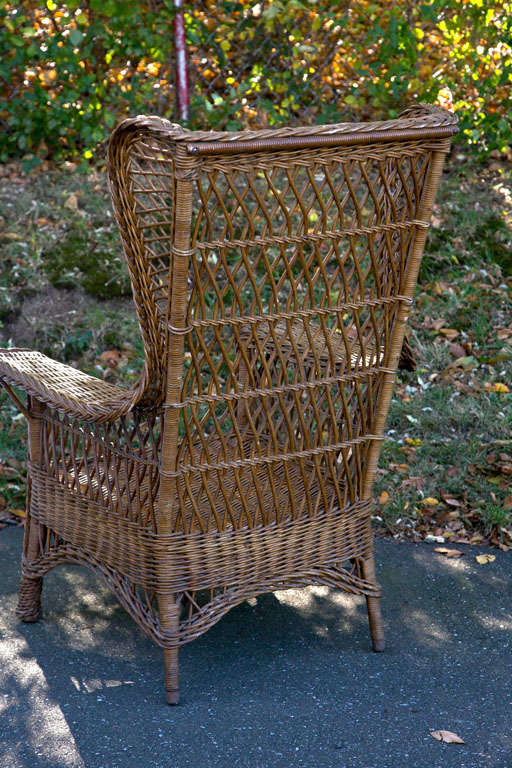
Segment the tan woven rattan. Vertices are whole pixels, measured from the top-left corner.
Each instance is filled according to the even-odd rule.
[[[383,650],[384,642],[373,559],[370,513],[372,483],[434,197],[456,123],[454,116],[436,107],[416,106],[393,121],[234,133],[189,132],[158,118],[140,117],[123,122],[114,132],[109,147],[110,188],[132,283],[145,351],[145,369],[140,381],[130,391],[108,384],[26,349],[0,350],[0,379],[29,420],[29,455],[27,517],[18,612],[25,622],[39,619],[42,578],[47,571],[63,561],[86,565],[105,581],[140,627],[164,649],[167,701],[178,700],[178,647],[203,633],[233,605],[267,590],[320,583],[366,596],[374,650]],[[28,393],[26,407],[11,387]]]

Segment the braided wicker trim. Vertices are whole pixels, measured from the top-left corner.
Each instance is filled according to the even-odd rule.
[[[397,303],[404,303],[412,307],[413,301],[410,297],[397,294],[389,297],[369,298],[363,301],[345,302],[331,307],[317,307],[292,311],[248,316],[238,316],[231,315],[219,318],[194,319],[187,328],[177,329],[181,333],[188,333],[194,328],[210,326],[220,326],[233,325],[244,326],[298,319],[310,319],[316,316],[340,315],[350,310],[357,310],[368,307],[377,307]]]
[[[400,222],[387,222],[372,226],[341,229],[331,231],[313,232],[302,235],[286,235],[280,236],[274,235],[267,237],[259,237],[251,239],[240,239],[197,242],[196,247],[201,250],[214,250],[219,249],[260,247],[278,244],[290,244],[312,242],[320,242],[324,240],[338,240],[344,237],[353,237],[361,235],[371,236],[386,232],[392,232],[405,231],[413,227],[429,229],[429,222],[414,219]],[[194,253],[193,249],[190,253]]]
[[[396,138],[359,144],[355,135],[350,142],[344,145],[337,142],[330,146],[326,146],[295,148],[291,146],[287,149],[272,148],[264,151],[242,152],[243,145],[229,145],[228,150],[222,154],[190,155],[190,159],[194,158],[195,166],[184,171],[184,175],[192,179],[198,178],[200,169],[207,174],[216,171],[229,174],[235,165],[237,170],[245,172],[264,171],[271,167],[289,169],[296,167],[312,168],[319,164],[365,162],[372,160],[378,162],[386,158],[415,158],[429,151],[449,151],[451,137],[431,137],[413,141],[400,140]],[[389,136],[389,134],[382,134],[381,138]],[[215,143],[216,147],[226,145]]]
[[[323,445],[305,450],[272,455],[260,456],[222,462],[199,464],[181,464],[179,470],[174,472],[161,470],[163,476],[176,478],[180,477],[185,473],[205,473],[213,471],[227,471],[248,466],[253,467],[264,465],[271,465],[275,463],[290,462],[299,459],[321,456],[326,453],[340,452],[341,450],[372,441],[381,441],[385,438],[381,435],[367,434],[362,437],[355,438],[351,440],[343,441],[333,444]],[[294,391],[289,386],[288,391]]]
[[[334,386],[342,382],[352,382],[385,373],[394,374],[394,369],[383,366],[365,368],[346,374],[341,374],[331,377],[319,378],[312,382],[307,382],[299,384],[289,384],[262,389],[247,389],[242,391],[219,394],[211,393],[191,396],[176,403],[168,403],[163,406],[164,410],[172,408],[177,409],[183,409],[195,405],[200,405],[204,403],[249,401],[256,398],[267,397],[274,397],[280,394],[295,392],[304,392],[324,387]],[[353,445],[354,441],[319,448],[320,452],[327,450],[335,450]],[[300,452],[300,454],[286,454],[286,456],[301,457],[305,455],[312,455],[311,452]],[[364,439],[383,439],[379,436],[367,434]],[[273,460],[280,461],[283,456],[273,457]],[[219,467],[209,466],[208,469]]]
[[[119,572],[131,581],[147,589],[170,594],[187,590],[198,590],[228,584],[260,583],[263,579],[283,579],[289,572],[291,563],[294,572],[301,572],[322,564],[327,565],[365,555],[371,545],[370,501],[362,500],[341,510],[335,509],[312,518],[303,518],[251,529],[245,528],[215,533],[176,533],[160,535],[144,529],[129,520],[106,514],[102,506],[70,490],[31,465],[32,488],[30,513],[33,519],[48,527],[76,548]],[[28,573],[29,563],[25,563],[25,572]]]

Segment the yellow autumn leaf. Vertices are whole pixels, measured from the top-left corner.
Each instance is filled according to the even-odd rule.
[[[486,554],[482,554],[475,557],[476,561],[480,564],[486,564],[494,561],[495,559],[495,555]]]
[[[405,438],[404,442],[411,446],[418,447],[422,445],[422,443],[421,439],[417,438],[412,438],[409,437]]]
[[[509,393],[509,387],[505,384],[501,382],[489,383],[491,382],[485,382],[484,386],[486,391],[490,392]]]
[[[16,508],[17,509],[11,509],[10,512],[14,515],[21,518],[26,518],[26,513],[24,509],[20,509]]]
[[[389,500],[389,496],[388,492],[384,491],[380,494],[379,500],[379,504],[383,505],[387,503]]]
[[[421,504],[428,506],[434,506],[440,504],[439,500],[433,497],[427,497],[420,501]]]

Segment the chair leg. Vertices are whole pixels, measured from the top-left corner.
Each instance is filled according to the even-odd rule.
[[[22,565],[22,575],[19,588],[18,603],[16,613],[21,620],[27,623],[37,622],[41,616],[41,597],[43,580],[42,577],[35,577],[24,574]],[[38,553],[40,548],[39,539],[39,525],[28,518],[26,522],[27,528],[25,532],[25,537],[24,550],[26,559],[29,563],[36,559]]]
[[[19,591],[17,614],[24,622],[37,622],[41,615],[41,607],[42,577],[36,577],[31,574],[24,573],[24,567],[22,564],[22,574]],[[41,548],[41,527],[37,522],[31,519],[30,511],[31,507],[32,480],[29,471],[27,482],[26,511],[27,509],[23,550],[26,561],[30,564],[34,562],[40,554]],[[31,414],[28,418],[28,450],[30,460],[36,464],[40,461],[41,453],[41,442],[42,428],[41,417],[45,407],[37,400],[29,398],[29,410]]]
[[[164,668],[166,695],[166,702],[170,705],[177,705],[179,702],[180,693],[179,686],[179,664],[178,659],[179,649],[177,648],[164,650]]]
[[[180,695],[179,682],[179,663],[178,659],[179,647],[174,647],[169,649],[164,649],[163,653],[164,657],[164,674],[166,694],[166,702],[170,705],[178,705]],[[172,634],[177,634],[179,627],[179,608],[172,596],[166,595],[159,595],[159,602],[160,622],[163,630]]]
[[[18,599],[18,603],[16,611],[17,616],[25,623],[33,623],[38,621],[41,617],[41,596],[43,579],[39,577],[33,578],[22,576],[19,587]]]
[[[366,596],[366,600],[369,622],[370,633],[372,642],[372,647],[374,652],[381,652],[385,650],[385,644],[384,631],[380,605],[380,597]],[[375,567],[373,553],[369,558],[360,561],[361,569],[363,578],[372,583],[376,583]]]

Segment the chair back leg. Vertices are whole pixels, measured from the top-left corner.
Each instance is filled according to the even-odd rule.
[[[385,643],[384,630],[380,604],[380,597],[366,595],[366,601],[373,652],[381,652],[385,650]],[[373,584],[377,584],[376,577],[375,566],[373,552],[366,559],[359,561],[359,565],[362,578]]]

